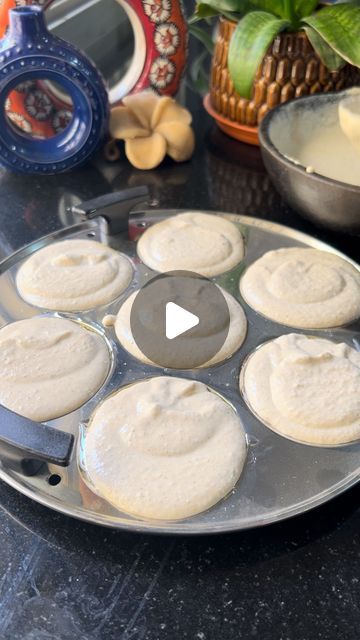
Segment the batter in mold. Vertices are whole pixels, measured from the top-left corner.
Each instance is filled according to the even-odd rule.
[[[99,242],[83,239],[71,239],[51,244],[36,252],[24,262],[17,273],[16,284],[21,297],[27,302],[35,306],[47,309],[65,311],[82,311],[107,304],[123,293],[131,282],[133,271],[130,261],[122,254]]]
[[[231,491],[239,478],[246,458],[246,440],[241,421],[231,406],[201,382],[165,376],[144,380],[122,389],[104,401],[94,412],[85,436],[84,459],[86,474],[95,491],[118,509],[143,518],[164,519],[180,519],[195,515],[214,505]]]
[[[264,344],[249,357],[241,377],[241,386],[250,407],[259,418],[272,429],[290,438],[311,444],[333,445],[347,443],[360,438],[360,353],[344,343],[336,343],[326,339],[296,334],[287,334]]]
[[[244,253],[244,245],[241,233],[233,223],[223,217],[199,212],[186,212],[166,219],[152,226],[145,231],[138,241],[137,250],[140,259],[149,267],[156,271],[163,272],[175,270],[183,270],[192,271],[206,277],[210,277],[227,272],[237,265],[242,260]]]
[[[35,317],[7,325],[0,330],[0,358],[2,367],[0,381],[0,404],[27,418],[42,422],[57,418],[78,408],[93,396],[104,382],[110,367],[109,351],[105,341],[100,335],[70,320],[58,318],[42,317]]]
[[[207,362],[201,365],[203,367],[211,366],[221,362],[232,356],[242,345],[246,335],[247,329],[247,322],[245,314],[239,303],[228,293],[221,288],[221,292],[227,303],[229,311],[229,330],[225,342],[219,351]],[[130,319],[132,306],[138,292],[133,292],[129,297],[122,305],[116,317],[104,317],[103,324],[114,324],[116,335],[120,343],[129,353],[141,361],[147,364],[155,364],[140,350],[135,341],[131,329]],[[209,310],[212,308],[209,303]],[[222,327],[217,329],[221,331]],[[213,312],[216,313],[216,308]]]
[[[351,264],[337,255],[315,249],[294,247],[275,250],[266,253],[249,267],[240,281],[240,290],[247,303],[253,308],[272,320],[298,328],[327,328],[347,324],[360,316],[360,271]]]

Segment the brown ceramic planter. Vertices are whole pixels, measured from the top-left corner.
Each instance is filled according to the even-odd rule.
[[[270,46],[256,75],[252,99],[248,100],[240,96],[235,90],[227,68],[227,58],[230,39],[236,26],[234,22],[221,18],[219,22],[219,29],[211,69],[210,94],[204,104],[223,130],[229,135],[237,139],[258,144],[257,127],[261,120],[271,108],[295,98],[317,93],[341,90],[360,83],[360,70],[348,64],[336,72],[330,72],[317,55],[304,32],[279,34]]]

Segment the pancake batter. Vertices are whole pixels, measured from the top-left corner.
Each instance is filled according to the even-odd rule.
[[[130,261],[122,254],[99,242],[83,239],[74,239],[51,244],[36,252],[25,261],[18,271],[16,282],[19,293],[24,300],[32,305],[46,309],[65,311],[77,311],[86,310],[107,304],[123,293],[131,282],[133,271]]]
[[[110,358],[106,343],[100,335],[83,327],[78,323],[65,319],[45,317],[35,317],[7,325],[0,330],[0,357],[2,368],[0,379],[0,403],[19,414],[36,421],[44,422],[64,415],[80,407],[95,394],[104,382],[110,367]]]
[[[170,377],[156,377],[133,384],[119,391],[104,401],[93,414],[85,438],[85,465],[87,475],[97,493],[121,510],[143,518],[168,519],[186,518],[206,510],[215,504],[231,490],[239,479],[246,457],[246,440],[241,421],[231,406],[200,382]]]
[[[183,270],[192,271],[206,277],[211,277],[228,271],[234,267],[242,260],[244,253],[244,245],[241,233],[233,223],[219,216],[196,212],[186,212],[166,219],[152,226],[145,231],[138,241],[137,250],[140,259],[149,267],[156,271],[163,272],[175,270]]]
[[[327,339],[315,338],[297,334],[288,334],[266,343],[252,354],[245,365],[241,378],[241,382],[248,404],[257,416],[272,429],[287,437],[306,443],[332,445],[350,442],[360,438],[360,353],[343,343],[338,344]]]
[[[351,322],[360,316],[360,272],[352,265],[342,258],[331,253],[314,249],[293,247],[275,250],[266,253],[249,267],[240,281],[240,290],[247,303],[258,312],[277,322],[298,328],[325,328],[343,325]]]

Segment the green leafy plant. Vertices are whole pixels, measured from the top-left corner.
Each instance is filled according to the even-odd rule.
[[[195,14],[190,20],[190,31],[198,38],[201,30],[195,23],[201,20],[221,15],[238,23],[231,39],[228,56],[228,68],[236,90],[242,97],[251,98],[254,79],[258,68],[269,46],[279,33],[305,31],[312,45],[322,61],[331,71],[335,71],[348,62],[360,68],[360,0],[349,2],[336,2],[320,3],[316,0],[201,0],[197,3]]]

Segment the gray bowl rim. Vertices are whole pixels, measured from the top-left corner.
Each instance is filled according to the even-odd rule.
[[[339,100],[348,90],[338,92],[319,93],[311,96],[305,96],[288,101],[273,108],[268,112],[259,125],[259,137],[260,147],[264,149],[284,165],[299,174],[304,175],[310,180],[316,181],[326,185],[331,185],[345,190],[360,195],[360,186],[348,184],[338,180],[324,176],[316,172],[308,173],[305,166],[300,163],[298,164],[282,154],[272,141],[270,135],[270,130],[273,120],[282,112],[284,112],[295,103],[306,105],[311,108],[312,104],[322,101],[326,102],[332,99]]]

